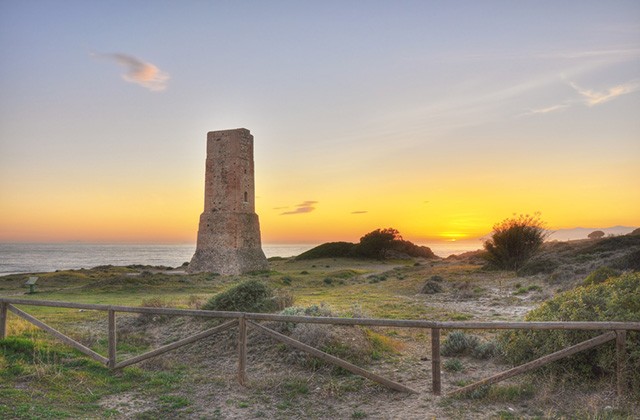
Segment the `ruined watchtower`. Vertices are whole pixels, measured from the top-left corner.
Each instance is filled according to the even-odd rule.
[[[230,130],[216,131],[207,133],[207,151],[205,181],[205,196],[204,211],[200,217],[196,251],[188,267],[188,272],[213,272],[221,274],[239,274],[268,268],[268,264],[261,247],[261,240],[258,216],[255,212],[255,196],[253,150],[253,137],[247,129],[242,128]]]

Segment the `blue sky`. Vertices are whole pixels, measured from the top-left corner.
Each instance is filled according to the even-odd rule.
[[[376,227],[394,226],[411,238],[474,237],[513,213],[540,211],[552,227],[639,225],[640,203],[638,158],[640,154],[640,3],[636,1],[408,1],[390,2],[358,1],[180,1],[2,1],[0,14],[0,240],[191,241],[195,236],[202,199],[205,132],[245,126],[255,135],[257,204],[265,239],[285,241],[351,239]],[[311,211],[296,214],[297,205],[315,201]]]

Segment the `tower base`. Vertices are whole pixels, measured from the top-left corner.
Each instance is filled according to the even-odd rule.
[[[226,275],[236,275],[253,271],[268,270],[268,263],[261,246],[261,242],[258,216],[254,213],[240,213],[232,212],[213,211],[204,213],[200,217],[200,221],[196,251],[187,269],[188,273],[211,272]]]

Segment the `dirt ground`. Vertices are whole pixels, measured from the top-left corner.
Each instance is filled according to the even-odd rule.
[[[491,418],[629,418],[628,401],[615,398],[615,384],[606,381],[595,386],[583,387],[537,376],[523,376],[506,381],[496,394],[474,398],[453,398],[432,395],[430,332],[417,329],[375,328],[381,334],[390,336],[403,347],[398,353],[367,364],[364,368],[416,390],[415,394],[397,392],[366,379],[341,372],[326,366],[315,369],[294,362],[287,354],[291,352],[282,345],[253,331],[249,332],[248,355],[248,386],[239,385],[236,378],[237,372],[236,337],[233,331],[195,343],[179,351],[149,360],[141,365],[145,369],[171,369],[178,365],[188,366],[188,374],[177,394],[190,397],[191,405],[176,414],[184,418],[238,419],[262,418],[285,419],[416,419],[439,418],[466,419]],[[350,281],[360,281],[374,274],[394,272],[401,278],[422,279],[441,273],[446,279],[443,293],[430,294],[410,293],[396,285],[400,294],[412,304],[460,313],[463,319],[478,321],[506,320],[517,321],[550,294],[534,288],[532,292],[521,293],[518,287],[544,285],[541,277],[519,278],[512,274],[485,273],[463,261],[443,261],[418,267],[399,265],[359,263],[355,269],[365,272]],[[442,369],[442,394],[510,368],[497,358],[482,360],[461,356],[442,359],[443,365],[450,359],[458,359],[462,365],[458,371]],[[143,417],[159,413],[158,405],[145,396],[126,393],[103,399],[100,404],[117,412],[121,418]],[[168,330],[176,339],[201,330],[205,327],[192,322],[163,321],[144,324],[145,333],[154,338],[156,346],[163,344]],[[484,340],[491,340],[495,332],[475,331]],[[295,263],[286,269],[297,272],[303,265]]]

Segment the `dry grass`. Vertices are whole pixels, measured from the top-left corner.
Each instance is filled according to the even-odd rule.
[[[0,385],[0,397],[18,411],[18,401],[28,393],[32,407],[40,407],[39,417],[65,417],[48,412],[50,408],[84,407],[68,415],[86,418],[109,416],[152,418],[362,418],[564,418],[633,418],[634,409],[615,397],[611,380],[589,387],[578,387],[575,379],[529,377],[503,383],[476,399],[453,400],[430,395],[431,361],[429,333],[418,329],[362,328],[299,324],[290,335],[420,391],[419,396],[396,393],[368,380],[316,364],[304,354],[298,360],[289,348],[249,330],[249,388],[236,384],[237,334],[233,329],[153,359],[111,378],[111,373],[84,367],[78,369],[85,387],[67,379],[68,367],[55,355],[39,354],[29,366],[29,374],[36,375],[49,396],[38,395],[38,388],[22,374],[8,377],[6,385]],[[483,271],[480,265],[461,260],[430,262],[415,266],[410,262],[380,262],[332,259],[298,262],[285,259],[271,262],[271,271],[256,276],[274,287],[286,306],[323,305],[339,316],[423,319],[517,320],[541,298],[555,294],[542,274],[523,279],[512,273]],[[49,276],[62,290],[35,295],[35,298],[101,303],[198,308],[214,294],[244,279],[238,277],[174,276],[150,274],[144,277],[125,276],[123,271],[97,273],[86,272],[72,276]],[[210,327],[210,321],[179,317],[148,318],[118,314],[118,359],[172,342]],[[496,359],[479,360],[471,356],[459,356],[464,371],[443,372],[443,390],[447,392],[507,368]],[[79,334],[85,327],[96,331],[97,337],[105,332],[104,313],[92,314],[33,307],[29,311]],[[8,330],[10,336],[39,337],[43,334],[27,322],[10,315]],[[426,279],[440,274],[444,292],[433,295],[417,294]],[[15,398],[13,389],[18,385],[25,387],[25,394]],[[86,281],[92,287],[79,289],[72,281]],[[0,371],[8,369],[10,364],[0,355]],[[100,396],[92,398],[86,387],[94,392],[101,383]],[[104,341],[94,340],[97,350],[105,352]],[[518,293],[518,283],[527,287],[526,293]],[[72,356],[73,363],[81,364],[84,358]],[[542,287],[545,291],[528,290],[531,285]],[[110,277],[110,282],[100,282],[100,276]],[[480,333],[486,341],[490,333]]]

